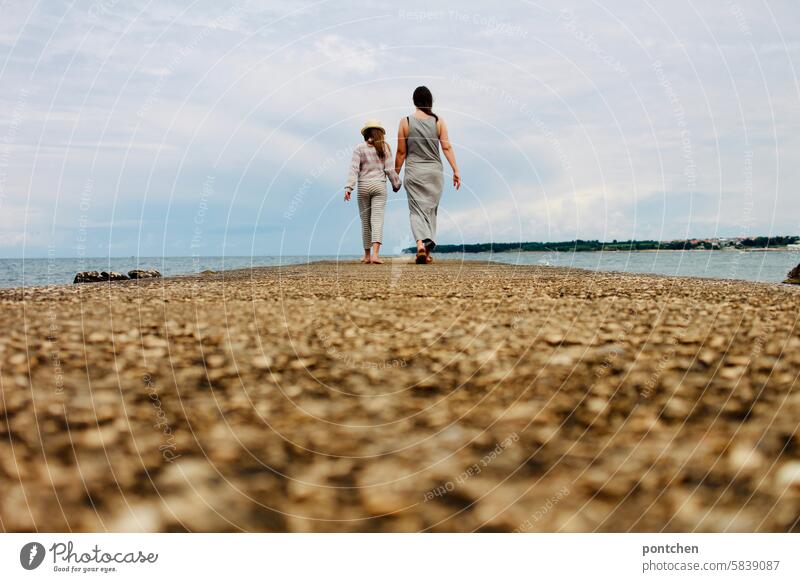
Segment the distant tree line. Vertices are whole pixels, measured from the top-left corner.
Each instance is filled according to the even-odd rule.
[[[784,246],[796,243],[800,240],[800,237],[794,236],[777,236],[771,237],[760,236],[740,240],[737,246],[748,247],[762,248]]]
[[[598,240],[578,240],[559,242],[546,242],[481,243],[473,244],[437,245],[436,251],[440,253],[471,253],[536,251],[541,252],[569,252],[661,250],[695,250],[720,248],[726,246],[736,248],[761,248],[780,247],[800,241],[799,236],[777,236],[771,237],[759,236],[738,240],[710,240],[692,239],[671,241],[633,240],[602,242]],[[416,252],[416,247],[408,247],[403,252],[410,253]]]

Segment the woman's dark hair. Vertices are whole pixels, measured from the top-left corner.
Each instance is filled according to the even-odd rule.
[[[415,106],[427,114],[434,117],[438,123],[438,116],[432,111],[433,97],[431,92],[426,86],[419,86],[414,90],[413,97],[413,102]]]

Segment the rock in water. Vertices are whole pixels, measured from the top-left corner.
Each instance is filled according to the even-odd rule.
[[[158,270],[152,269],[135,269],[128,272],[128,277],[131,279],[136,279],[157,278],[162,276]]]
[[[81,283],[128,280],[129,276],[116,272],[83,271],[76,274],[73,282],[74,284]]]
[[[74,279],[73,283],[75,284],[80,283],[99,282],[103,280],[99,271],[86,271],[77,273]]]
[[[784,283],[796,284],[800,284],[800,264],[799,264],[788,273],[787,278]]]

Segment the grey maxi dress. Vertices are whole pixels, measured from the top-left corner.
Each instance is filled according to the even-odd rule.
[[[436,118],[430,117],[422,120],[409,115],[408,120],[409,127],[407,142],[407,152],[404,184],[407,191],[411,228],[415,240],[422,240],[429,249],[435,248],[437,212],[443,189],[443,168],[440,156],[440,146]]]

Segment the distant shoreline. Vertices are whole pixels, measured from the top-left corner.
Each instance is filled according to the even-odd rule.
[[[441,249],[437,246],[434,252],[444,254],[457,254],[474,255],[485,253],[508,255],[515,253],[636,253],[733,253],[759,253],[763,252],[778,253],[800,253],[800,249],[792,249],[785,247],[748,248],[740,249],[735,248],[709,249],[668,249],[664,248],[658,249],[553,249],[533,250],[517,249],[477,251]],[[403,249],[403,254],[413,254],[414,249]]]
[[[486,253],[501,254],[524,253],[553,253],[551,252],[564,253],[576,252],[583,253],[595,253],[599,252],[614,253],[642,253],[673,252],[677,253],[688,252],[791,252],[800,253],[800,249],[791,249],[786,246],[782,247],[752,248],[727,248],[707,249],[703,248],[685,249],[670,249],[666,248],[654,249],[585,249],[578,250],[574,249],[521,250],[517,249],[513,250],[498,250],[476,251],[454,250],[440,250],[438,246],[434,252],[446,254],[475,254]],[[403,253],[408,254],[414,252],[409,249],[403,249]]]
[[[449,244],[440,244],[434,249],[438,253],[482,253],[529,252],[622,252],[702,250],[707,251],[771,251],[780,250],[789,251],[800,250],[788,247],[800,244],[800,236],[760,236],[744,238],[713,238],[660,241],[656,240],[618,240],[606,241],[577,239],[568,241],[546,242],[496,242]],[[416,246],[403,249],[404,253],[416,253]]]

